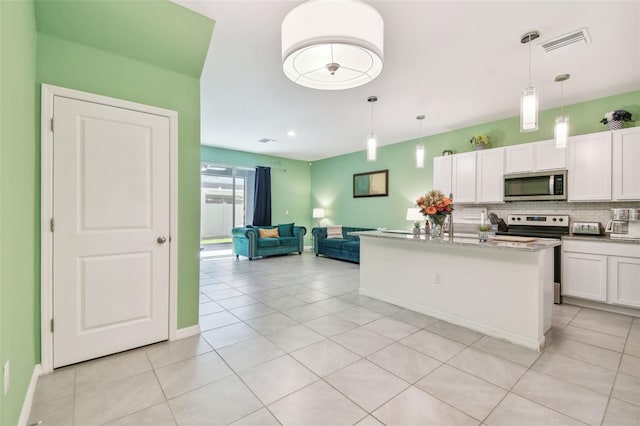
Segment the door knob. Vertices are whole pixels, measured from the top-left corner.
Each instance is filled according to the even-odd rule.
[[[167,240],[167,238],[163,236],[160,236],[157,238],[157,242],[160,244],[162,244],[166,242]]]

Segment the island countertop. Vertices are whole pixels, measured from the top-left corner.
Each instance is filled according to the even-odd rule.
[[[454,236],[453,241],[449,241],[447,234],[441,239],[435,239],[427,235],[413,236],[415,235],[380,231],[357,231],[349,234],[364,237],[370,237],[406,241],[410,243],[421,244],[451,246],[475,247],[481,249],[502,250],[532,252],[537,252],[561,245],[561,240],[553,239],[538,238],[534,241],[526,243],[518,242],[494,241],[490,238],[488,242],[480,242],[477,237],[470,237]]]

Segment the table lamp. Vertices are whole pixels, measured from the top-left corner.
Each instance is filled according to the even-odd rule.
[[[314,208],[312,213],[312,217],[315,219],[317,219],[317,226],[320,227],[320,225],[321,219],[325,217],[325,213],[324,208]]]

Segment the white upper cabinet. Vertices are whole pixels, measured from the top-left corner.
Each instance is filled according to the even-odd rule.
[[[474,203],[476,200],[476,152],[469,152],[467,153],[457,154],[452,156],[452,190],[454,202],[461,203]]]
[[[567,165],[567,149],[565,148],[560,149],[556,148],[555,140],[547,140],[545,141],[537,142],[533,144],[535,148],[535,170],[538,171],[564,169],[566,169]]]
[[[566,169],[566,163],[567,149],[557,149],[554,140],[546,140],[546,141],[510,146],[505,148],[505,174],[530,172],[562,169]]]
[[[534,171],[535,165],[534,166],[535,157],[534,144],[530,143],[511,146],[505,148],[505,165],[504,170],[505,174],[515,173],[530,172]]]
[[[442,191],[446,195],[452,194],[452,154],[447,156],[434,157],[433,168],[433,188]]]
[[[568,145],[568,201],[594,201],[611,200],[611,174],[612,170],[611,161],[611,131],[570,137]]]
[[[612,199],[615,201],[625,201],[640,200],[640,127],[625,129],[612,132],[613,143],[612,148]]]
[[[504,158],[505,148],[497,148],[495,149],[477,151],[476,172],[476,202],[480,203],[495,202],[503,202],[503,193],[504,183],[503,176]]]

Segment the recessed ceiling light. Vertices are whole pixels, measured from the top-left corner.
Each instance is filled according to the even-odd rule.
[[[295,137],[296,136],[296,132],[293,130],[289,130],[287,133],[287,135],[291,137]]]
[[[268,143],[275,142],[278,140],[267,138],[261,138],[263,139],[259,139],[258,142],[263,143]]]

